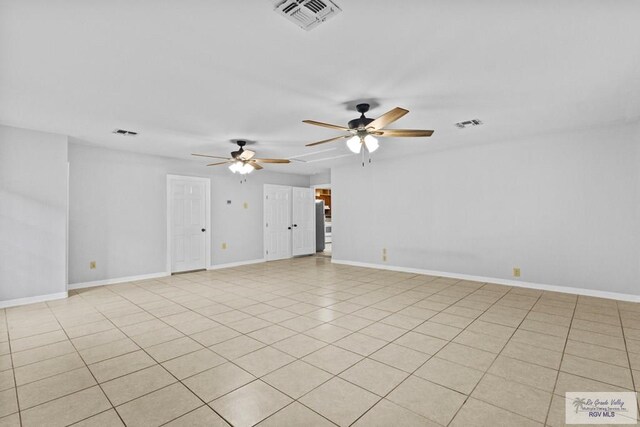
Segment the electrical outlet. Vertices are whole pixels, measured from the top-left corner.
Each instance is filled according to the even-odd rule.
[[[387,261],[387,256],[385,255],[384,254],[382,258],[384,263],[385,262]]]
[[[96,269],[96,261],[90,261],[89,266],[90,269]]]
[[[227,243],[225,243],[223,242],[221,246],[223,250],[226,250],[227,248]]]
[[[514,267],[513,270],[513,277],[520,277],[521,275],[521,269],[518,267]]]
[[[384,248],[382,250],[382,258],[383,262],[386,262],[387,260],[387,250],[388,249]]]
[[[249,203],[245,202],[243,204],[244,209],[248,209],[248,204]]]

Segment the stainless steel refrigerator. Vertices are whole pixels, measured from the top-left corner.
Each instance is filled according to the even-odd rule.
[[[320,252],[324,251],[325,247],[325,217],[324,215],[325,205],[323,200],[316,200],[315,206],[316,208],[316,252]]]

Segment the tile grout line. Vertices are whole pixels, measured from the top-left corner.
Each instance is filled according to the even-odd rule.
[[[13,360],[13,354],[11,346],[11,341],[10,336],[7,310],[3,308],[4,316],[4,321],[7,331],[7,341],[9,349],[9,354],[11,362],[11,367],[14,384],[15,395],[18,417],[20,426],[22,426],[22,412],[20,408],[20,402],[18,396],[18,386],[15,374],[15,368]],[[12,415],[11,413],[7,415]]]
[[[580,301],[579,296],[577,296],[575,304],[572,313],[571,319],[569,325],[569,329],[566,337],[561,356],[560,363],[556,372],[556,377],[553,388],[551,392],[551,398],[549,404],[547,408],[547,413],[545,417],[544,424],[546,427],[549,417],[554,398],[556,396],[555,392],[557,387],[559,377],[564,359],[566,348],[569,340],[569,336],[577,308]]]
[[[627,342],[624,325],[622,318],[622,316],[618,302],[616,300],[616,307],[618,311],[618,314],[622,331],[622,336],[625,347],[625,351],[629,365],[629,369],[631,377],[632,384],[633,390],[637,397],[637,388],[635,383],[635,379],[633,374],[633,370],[630,359]],[[636,407],[640,408],[640,403],[636,396]]]
[[[272,414],[254,424],[254,427],[266,421],[270,418],[283,411],[290,406],[296,404],[296,403],[301,405],[329,422],[331,424],[337,427],[340,427],[335,423],[323,415],[305,405],[301,402],[300,402],[296,399],[294,399],[294,400],[278,410]]]

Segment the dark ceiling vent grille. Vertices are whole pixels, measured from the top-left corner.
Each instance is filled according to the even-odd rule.
[[[290,4],[283,9],[283,12],[288,14],[289,13],[294,9],[295,9],[299,6],[294,2]]]
[[[130,131],[122,129],[116,129],[112,132],[115,134],[125,136],[134,136],[138,135],[138,132]]]
[[[334,15],[342,11],[332,0],[274,0],[274,4],[276,12],[286,17],[286,18],[305,30],[310,30]]]
[[[319,0],[309,0],[308,2],[303,5],[306,7],[314,13],[320,13],[323,9],[327,7],[327,5],[321,1]]]
[[[482,121],[481,121],[477,119],[474,119],[470,120],[456,123],[455,126],[462,129],[470,127],[477,126],[482,124]]]

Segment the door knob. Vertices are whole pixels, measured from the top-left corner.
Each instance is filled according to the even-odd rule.
[[[202,228],[201,231],[204,232],[207,230],[204,228]]]
[[[293,227],[288,227],[288,230],[291,230],[292,228]]]
[[[297,227],[297,224],[293,224],[293,227]]]

